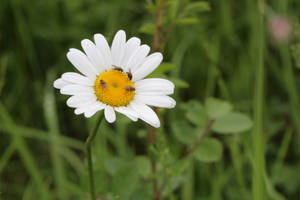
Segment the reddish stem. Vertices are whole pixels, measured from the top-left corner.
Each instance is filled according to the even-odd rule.
[[[188,158],[191,154],[192,156],[192,154],[202,142],[206,136],[207,136],[211,129],[212,125],[214,121],[215,120],[210,120],[208,123],[204,132],[199,139],[189,151],[187,152],[183,158],[184,159]]]

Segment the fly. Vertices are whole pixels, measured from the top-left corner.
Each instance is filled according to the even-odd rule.
[[[118,71],[123,72],[123,69],[120,67],[113,65],[114,69],[114,70]]]
[[[130,71],[126,73],[129,79],[132,80],[132,73]]]
[[[130,92],[135,91],[135,88],[130,86],[125,86],[125,90],[126,90]]]
[[[102,80],[100,80],[100,82],[102,86],[104,89],[107,88],[107,84]]]

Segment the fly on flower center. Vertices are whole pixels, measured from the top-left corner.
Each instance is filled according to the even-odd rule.
[[[94,87],[95,93],[99,101],[106,104],[114,107],[125,106],[129,104],[133,98],[135,94],[135,88],[133,83],[131,79],[132,78],[131,73],[125,73],[122,69],[118,67],[114,67],[112,70],[106,71],[100,74],[96,79]]]

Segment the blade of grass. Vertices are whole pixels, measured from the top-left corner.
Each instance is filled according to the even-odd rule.
[[[194,159],[190,159],[189,164],[189,169],[185,176],[185,180],[186,179],[183,185],[182,192],[181,197],[182,195],[182,199],[186,200],[190,200],[194,199]]]
[[[41,195],[41,199],[49,200],[51,199],[51,195],[50,192],[47,187],[47,182],[46,184],[43,180],[43,177],[41,173],[37,167],[34,159],[25,142],[23,138],[15,135],[14,138],[14,139],[16,143],[19,154],[23,161],[26,168],[36,184],[36,188],[37,188]]]
[[[0,125],[0,130],[6,133],[14,134],[13,130],[17,130],[18,134],[25,138],[42,140],[45,141],[50,142],[54,142],[79,150],[83,151],[84,149],[84,144],[80,141],[75,139],[60,135],[61,136],[54,136],[50,138],[46,132],[42,130],[27,127],[20,125],[13,124],[9,126],[7,126],[4,122],[1,127]],[[3,117],[1,111],[0,113],[0,118]],[[1,110],[1,102],[0,104],[0,112]]]
[[[234,173],[234,169],[230,168],[225,169],[223,165],[216,165],[216,172],[215,172],[210,179],[212,187],[211,197],[210,198],[211,200],[222,199],[222,192],[226,187],[227,185]],[[243,199],[245,199],[244,196]]]
[[[46,185],[43,181],[43,177],[36,164],[32,154],[31,153],[25,141],[19,133],[19,130],[13,128],[13,122],[9,115],[2,106],[2,104],[0,104],[0,113],[1,113],[0,117],[1,121],[9,127],[12,126],[11,131],[15,134],[11,134],[12,136],[13,141],[15,144],[17,148],[17,150],[25,166],[36,185],[37,188],[41,195],[41,199],[45,200],[49,200],[51,199],[51,195]]]
[[[7,164],[9,160],[16,150],[16,146],[14,142],[11,142],[4,152],[1,158],[0,159],[0,174]]]
[[[24,9],[23,5],[23,1],[19,0],[13,0],[11,1],[10,1],[14,19],[16,22],[15,24],[18,36],[17,38],[19,38],[20,42],[23,46],[24,50],[24,52],[27,56],[25,57],[27,58],[29,63],[30,63],[31,71],[34,75],[38,76],[41,75],[41,67],[39,67],[38,60],[36,52],[31,34],[28,28],[28,25],[25,17],[23,13],[22,12]]]
[[[61,156],[63,156],[66,162],[68,162],[73,169],[75,169],[78,174],[83,172],[84,170],[84,166],[82,162],[78,156],[72,151],[68,148],[64,147],[60,147],[58,150]]]
[[[243,161],[239,147],[240,147],[238,141],[238,136],[234,137],[236,138],[228,138],[227,140],[227,144],[229,148],[231,156],[231,158],[236,175],[236,177],[239,187],[240,193],[244,196],[245,200],[248,195],[245,193],[247,192],[246,187],[245,178],[242,170],[243,168]]]
[[[284,133],[282,141],[277,154],[276,160],[274,166],[281,166],[283,163],[286,156],[288,152],[288,148],[290,147],[290,144],[292,140],[292,130],[289,126]]]
[[[296,126],[297,132],[300,133],[300,117],[299,96],[297,91],[295,79],[294,74],[292,67],[291,58],[288,46],[284,45],[280,50],[281,60],[282,60],[283,72],[285,83],[286,89],[288,93],[290,104],[290,110],[292,114],[292,118],[295,126]]]
[[[50,138],[59,137],[60,134],[59,131],[58,123],[57,119],[58,119],[56,111],[55,99],[53,93],[53,88],[51,83],[53,79],[53,73],[49,71],[48,76],[48,80],[45,88],[44,103],[44,113],[46,121],[47,126],[49,130]],[[50,148],[53,168],[56,187],[56,189],[58,193],[58,198],[62,200],[66,200],[68,199],[64,189],[64,183],[66,179],[65,174],[64,164],[59,153],[60,143],[56,143],[52,138],[52,140]]]
[[[0,59],[0,95],[1,97],[2,90],[5,84],[6,72],[7,72],[8,60],[8,56],[2,56]]]
[[[33,198],[33,191],[34,187],[32,183],[29,183],[26,187],[23,194],[22,200],[32,200]]]

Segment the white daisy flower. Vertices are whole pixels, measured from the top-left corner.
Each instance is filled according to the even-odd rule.
[[[68,95],[72,95],[67,101],[67,105],[75,109],[75,115],[83,114],[88,118],[94,115],[96,112],[104,109],[104,114],[107,121],[112,124],[116,119],[115,111],[125,115],[134,121],[140,119],[155,127],[160,127],[160,122],[155,112],[149,106],[168,108],[173,108],[176,104],[175,100],[168,96],[174,92],[174,84],[167,80],[159,78],[144,78],[156,69],[162,61],[163,57],[161,53],[157,52],[148,55],[150,47],[144,44],[142,46],[139,38],[133,37],[126,41],[126,36],[125,31],[121,30],[116,33],[110,48],[104,36],[100,34],[94,34],[95,43],[87,39],[82,40],[81,44],[85,54],[81,51],[77,49],[70,49],[67,55],[68,59],[80,73],[71,72],[67,72],[54,82],[54,87],[60,90],[61,94]]]

